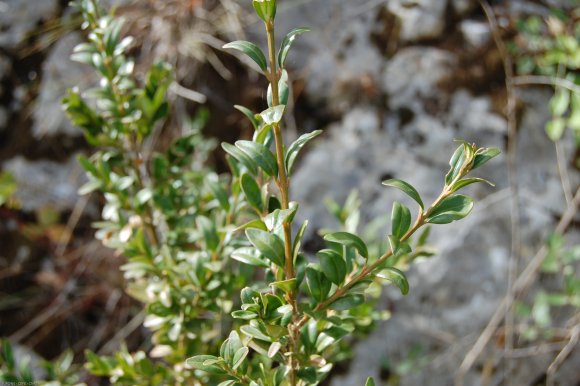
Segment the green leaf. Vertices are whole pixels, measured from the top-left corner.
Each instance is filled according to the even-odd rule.
[[[545,129],[547,136],[553,141],[557,141],[561,139],[565,131],[566,127],[566,123],[565,119],[560,117],[561,118],[555,118],[547,123]]]
[[[461,169],[465,161],[465,152],[466,146],[463,142],[456,150],[452,156],[449,163],[450,167],[449,171],[445,177],[445,181],[447,185],[451,183],[457,176]]]
[[[229,211],[230,207],[229,198],[228,194],[221,184],[217,178],[206,178],[206,183],[209,190],[213,196],[219,203],[221,208],[225,210],[225,211]]]
[[[2,342],[2,359],[4,363],[8,368],[9,370],[13,370],[15,367],[15,362],[12,348],[11,344],[8,339],[3,339]]]
[[[502,152],[497,148],[481,148],[476,151],[476,152],[473,165],[471,169],[474,170],[487,162],[491,159],[499,155]]]
[[[243,348],[243,346],[239,336],[236,331],[231,331],[229,336],[222,344],[220,348],[220,355],[229,366],[233,366],[234,356],[239,349]]]
[[[273,154],[268,148],[261,144],[255,142],[242,140],[235,143],[236,147],[246,154],[259,166],[264,170],[264,172],[270,176],[275,177],[278,171],[276,158]]]
[[[269,358],[273,358],[278,352],[282,346],[280,342],[273,342],[270,346],[268,350],[268,356]]]
[[[233,362],[232,369],[235,370],[241,365],[247,356],[249,352],[249,351],[248,347],[240,347],[235,353],[233,357]]]
[[[264,22],[268,22],[274,19],[276,14],[276,0],[253,0],[253,6],[257,14]]]
[[[322,133],[322,130],[315,130],[315,131],[302,135],[295,141],[290,145],[286,152],[285,158],[286,168],[288,173],[290,174],[297,157],[300,151],[308,142]]]
[[[258,314],[254,312],[242,310],[236,310],[231,313],[233,319],[249,320],[256,319],[258,316]]]
[[[316,384],[317,382],[317,376],[316,369],[312,367],[306,367],[298,370],[297,374],[299,378],[305,381],[309,384]]]
[[[244,53],[250,57],[253,61],[257,63],[260,68],[265,72],[267,71],[267,62],[264,54],[258,46],[253,43],[246,41],[234,41],[223,46],[224,49],[235,49],[240,51]]]
[[[249,109],[243,106],[239,105],[234,105],[235,110],[236,109],[246,116],[250,121],[255,130],[259,130],[260,123],[256,117],[256,115]]]
[[[282,70],[282,73],[278,82],[278,86],[279,102],[280,105],[287,105],[290,91],[288,83],[288,74],[286,70]],[[273,105],[272,84],[268,84],[267,97],[268,107],[272,107]]]
[[[274,125],[280,123],[283,117],[286,106],[282,105],[278,105],[267,109],[260,113],[262,119],[266,125]]]
[[[366,381],[365,386],[375,386],[375,382],[373,378],[372,377],[368,377]]]
[[[278,236],[265,231],[253,228],[250,228],[245,231],[247,237],[252,244],[269,260],[280,267],[284,267],[285,260],[284,249],[284,243]]]
[[[324,301],[329,292],[331,288],[331,284],[330,283],[319,270],[315,269],[312,265],[306,268],[305,275],[307,288],[311,297],[318,302]]]
[[[393,267],[389,267],[382,270],[376,276],[391,282],[398,287],[403,295],[407,295],[409,291],[409,284],[405,275],[403,272]]]
[[[455,192],[462,188],[471,184],[482,182],[482,183],[486,183],[493,187],[496,185],[487,180],[480,178],[465,178],[456,182],[451,188],[451,192]]]
[[[278,281],[270,283],[270,286],[277,288],[281,290],[286,293],[290,293],[291,292],[296,288],[297,282],[296,278],[291,279],[282,281]]]
[[[218,384],[217,386],[236,386],[237,384],[237,380],[227,380]]]
[[[293,251],[293,257],[295,261],[297,255],[308,224],[308,220],[306,220],[301,226],[298,231],[295,237],[293,244],[292,253]]]
[[[263,202],[262,200],[261,189],[253,178],[247,174],[244,173],[241,178],[241,186],[244,193],[248,202],[251,206],[255,208],[261,213],[263,210]]]
[[[281,228],[284,224],[288,224],[292,222],[298,208],[298,205],[294,202],[290,203],[291,207],[288,209],[277,209],[272,212],[265,217],[264,221],[268,229],[271,231]]]
[[[368,258],[368,249],[365,243],[357,236],[353,234],[346,232],[334,232],[336,233],[331,233],[324,236],[324,240],[337,243],[344,245],[348,247],[354,247],[359,253],[363,258]]]
[[[272,338],[268,336],[262,332],[257,328],[249,325],[245,325],[240,328],[241,331],[246,335],[252,338],[268,342],[272,342]]]
[[[392,234],[399,239],[402,238],[409,229],[411,224],[411,214],[409,209],[405,206],[397,202],[394,202],[392,210],[392,214],[391,218],[392,222]]]
[[[220,240],[215,227],[215,223],[206,217],[200,215],[196,220],[197,226],[201,229],[205,242],[205,246],[207,250],[212,251],[216,251],[219,245]]]
[[[240,149],[233,145],[224,142],[221,147],[229,154],[248,169],[249,172],[253,175],[257,175],[257,164],[255,160],[250,156]]]
[[[461,195],[454,195],[445,199],[429,212],[426,222],[436,224],[447,224],[465,217],[470,213],[473,207],[473,199],[467,196]]]
[[[278,64],[280,68],[283,68],[292,44],[298,35],[303,33],[311,31],[309,28],[298,28],[291,31],[286,35],[281,44],[278,54]]]
[[[570,101],[570,91],[566,89],[559,87],[561,88],[557,88],[550,102],[550,109],[552,113],[555,117],[560,117],[565,114],[569,107]]]
[[[261,258],[260,253],[255,248],[247,247],[243,247],[237,249],[230,254],[233,259],[249,265],[267,268],[269,267],[269,264]]]
[[[340,285],[344,280],[346,276],[347,270],[346,264],[344,260],[340,254],[333,250],[329,249],[325,249],[318,252],[317,256],[320,260],[321,269],[324,275],[332,282],[337,285]]]
[[[407,182],[397,179],[392,179],[381,182],[383,185],[388,186],[394,187],[401,190],[418,203],[422,210],[424,209],[424,205],[422,200],[419,194],[415,188]]]
[[[334,310],[341,311],[349,310],[358,306],[364,303],[365,301],[364,295],[356,294],[347,294],[347,295],[338,299],[332,303],[329,307]]]
[[[223,369],[215,364],[215,363],[219,362],[219,358],[215,356],[211,355],[199,355],[187,359],[186,364],[190,367],[194,369],[201,370],[207,372],[211,374],[217,374],[222,375],[227,373]]]

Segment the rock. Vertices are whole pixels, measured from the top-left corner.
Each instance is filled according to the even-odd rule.
[[[50,53],[47,59],[42,65],[43,80],[40,87],[33,113],[34,123],[32,129],[33,135],[38,138],[60,134],[75,136],[82,136],[82,131],[71,123],[64,113],[61,103],[67,89],[76,86],[83,90],[87,89],[93,78],[93,73],[91,67],[69,60],[73,49],[81,40],[79,33],[71,33],[60,39]]]
[[[437,83],[451,75],[456,59],[452,53],[440,49],[427,47],[410,47],[401,50],[388,62],[383,74],[382,85],[389,98],[389,106],[394,109],[401,108],[410,109],[416,113],[424,111],[423,101],[427,98],[433,98],[438,94]]]
[[[477,7],[477,1],[475,0],[449,0],[451,1],[451,5],[456,15],[460,16],[460,17],[464,16],[468,14]]]
[[[4,163],[2,168],[11,173],[17,181],[16,199],[21,202],[23,210],[32,211],[48,205],[56,210],[69,210],[74,208],[79,198],[77,193],[78,189],[86,180],[84,172],[73,155],[65,165],[45,160],[37,161],[31,161],[19,156]]]
[[[389,11],[400,19],[401,25],[400,39],[404,42],[416,42],[424,40],[431,40],[439,38],[445,30],[445,13],[447,5],[447,0],[392,0],[387,3],[387,7]]]
[[[491,36],[491,31],[487,22],[471,20],[465,20],[460,23],[459,28],[465,40],[470,46],[475,48],[479,48],[483,47],[490,42]]]
[[[28,36],[37,26],[39,22],[44,21],[57,16],[59,2],[56,0],[5,0],[0,3],[0,25],[2,26],[0,34],[0,47],[7,49],[14,49],[20,46],[24,43]]]
[[[288,7],[280,8],[276,26],[279,35],[300,25],[312,27],[312,31],[297,38],[286,63],[290,69],[297,69],[290,75],[295,77],[307,69],[308,81],[305,83],[309,100],[315,103],[323,103],[335,112],[342,111],[361,97],[361,90],[368,85],[373,86],[378,84],[385,61],[379,50],[373,42],[371,36],[376,25],[375,18],[381,7],[366,7],[361,3],[348,0],[335,0],[331,1],[288,4]],[[257,24],[251,31],[258,41],[263,40],[263,25]]]
[[[498,114],[492,111],[492,104],[490,98],[486,96],[481,96],[475,97],[471,96],[469,92],[465,90],[458,90],[452,97],[449,118],[450,124],[463,128],[462,132],[473,135],[479,132],[487,130],[498,133],[507,133],[507,124],[505,119]]]

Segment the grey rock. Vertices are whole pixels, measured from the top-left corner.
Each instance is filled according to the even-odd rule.
[[[423,103],[425,98],[435,97],[438,91],[437,86],[440,81],[450,76],[456,61],[455,56],[450,52],[435,48],[425,47],[410,47],[401,50],[389,61],[383,73],[382,83],[383,89],[387,92],[390,107],[395,109],[403,107],[418,112],[424,111]]]
[[[71,210],[75,205],[79,198],[77,193],[78,189],[86,180],[84,173],[77,161],[76,157],[72,157],[64,164],[44,160],[40,161],[31,161],[19,156],[6,162],[2,165],[4,170],[8,171],[15,177],[17,184],[16,198],[21,202],[23,210],[32,211],[45,206],[49,206],[57,210]]]
[[[481,96],[475,97],[471,96],[469,92],[465,90],[459,90],[452,96],[449,119],[451,124],[463,128],[463,132],[471,134],[487,130],[498,133],[507,133],[507,124],[505,119],[497,113],[493,112],[490,98],[486,96]]]
[[[301,74],[303,69],[307,69],[308,81],[306,83],[308,98],[315,102],[324,101],[327,106],[336,111],[341,111],[353,103],[353,99],[358,99],[362,81],[372,84],[378,84],[385,61],[378,49],[370,38],[376,25],[375,18],[381,7],[375,6],[370,8],[361,3],[348,0],[332,0],[334,1],[288,2],[286,7],[280,7],[277,28],[280,34],[302,25],[313,27],[312,31],[297,38],[287,62],[289,69],[299,69],[293,76]],[[258,24],[251,30],[259,42],[263,37],[263,27]]]
[[[422,40],[439,38],[445,30],[445,13],[447,5],[447,0],[392,0],[387,3],[387,7],[389,11],[400,19],[401,25],[400,39],[404,42],[417,42]]]
[[[74,47],[81,42],[80,34],[76,33],[71,33],[60,39],[55,46],[42,66],[43,78],[36,101],[33,113],[34,124],[32,130],[35,138],[60,134],[75,136],[82,135],[82,131],[73,125],[64,114],[61,103],[67,89],[76,86],[84,90],[93,80],[93,75],[90,67],[71,61],[70,56]]]
[[[471,20],[465,20],[460,23],[459,28],[466,42],[472,47],[476,48],[480,48],[484,46],[490,42],[491,36],[491,31],[488,23],[487,22]]]
[[[0,34],[0,47],[8,49],[13,49],[22,45],[28,36],[37,26],[38,22],[47,20],[56,16],[58,9],[58,0],[5,0],[0,3],[0,26],[2,26]]]

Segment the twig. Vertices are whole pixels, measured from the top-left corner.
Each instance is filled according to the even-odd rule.
[[[563,191],[567,205],[569,205],[572,199],[572,188],[568,172],[565,163],[565,159],[564,150],[560,141],[555,141],[555,146],[557,159],[558,169],[561,181]]]
[[[548,253],[548,247],[544,244],[538,251],[515,282],[510,294],[506,295],[499,304],[494,314],[481,334],[474,345],[466,355],[457,373],[455,381],[455,385],[463,385],[463,381],[466,374],[473,365],[489,341],[493,336],[501,321],[504,317],[507,311],[507,307],[512,305],[508,299],[525,292],[534,279],[541,265]],[[573,220],[577,212],[580,201],[580,189],[578,189],[573,199],[560,220],[555,230],[555,234],[562,235]]]
[[[187,88],[182,86],[176,82],[172,82],[170,87],[170,91],[179,96],[194,102],[202,104],[207,102],[207,97],[203,94],[193,90]]]
[[[72,235],[90,199],[91,194],[87,194],[89,195],[82,196],[75,206],[67,222],[66,227],[67,231],[63,233],[62,237],[59,239],[55,253],[55,256],[62,257],[72,237]]]
[[[564,348],[560,352],[549,366],[546,375],[546,386],[554,386],[554,378],[556,371],[560,368],[563,363],[568,357],[578,343],[580,336],[580,324],[576,324],[573,328],[570,334],[570,338],[568,342]]]
[[[512,81],[514,86],[523,86],[544,85],[561,87],[567,89],[572,92],[576,93],[580,93],[580,86],[564,78],[559,77],[539,76],[526,75],[524,76],[518,76],[514,77]]]
[[[142,310],[137,314],[122,328],[104,345],[102,347],[98,352],[99,355],[105,355],[110,353],[115,350],[116,347],[118,347],[119,343],[124,340],[134,331],[141,326],[145,317],[145,310]]]

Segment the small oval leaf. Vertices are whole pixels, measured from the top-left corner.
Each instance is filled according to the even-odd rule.
[[[353,234],[346,232],[337,232],[333,233],[330,233],[324,236],[324,239],[328,241],[338,243],[344,245],[348,247],[353,247],[357,250],[359,254],[365,258],[368,258],[368,249],[365,243],[357,236]]]
[[[383,185],[388,186],[394,187],[401,190],[418,203],[422,210],[424,209],[424,205],[422,200],[419,194],[415,188],[407,182],[397,179],[392,179],[381,182]]]
[[[224,49],[235,49],[240,51],[249,56],[252,60],[258,64],[258,65],[264,72],[267,71],[267,62],[264,54],[258,46],[253,43],[246,41],[240,41],[242,40],[229,43],[223,46]]]

